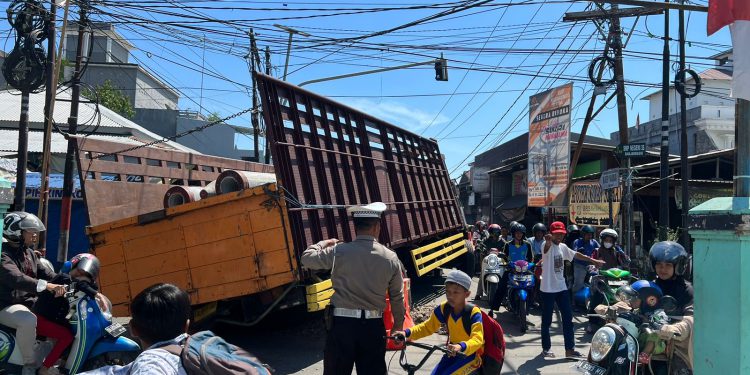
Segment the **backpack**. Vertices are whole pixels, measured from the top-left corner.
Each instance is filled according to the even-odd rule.
[[[179,356],[181,364],[188,375],[231,375],[235,374],[270,375],[270,370],[251,354],[227,342],[220,337],[215,335],[210,331],[202,331],[188,337],[183,346],[175,344],[160,348],[172,354]]]
[[[504,361],[505,349],[506,348],[503,329],[499,323],[493,318],[480,309],[482,320],[484,343],[481,353],[483,374],[488,375],[499,375],[501,371]],[[461,318],[464,330],[467,334],[471,335],[471,315],[474,305],[467,303],[464,308],[461,314]],[[443,308],[443,316],[446,317],[446,322],[451,309],[450,305],[446,303]]]

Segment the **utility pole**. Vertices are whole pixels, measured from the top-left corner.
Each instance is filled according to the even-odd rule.
[[[735,140],[736,138],[735,162],[734,197],[750,197],[750,101],[740,98],[736,98],[735,127]]]
[[[44,121],[44,131],[43,150],[41,174],[41,182],[39,199],[38,216],[46,228],[48,221],[49,181],[49,165],[51,154],[51,135],[53,120],[55,94],[57,89],[56,61],[56,21],[57,5],[56,1],[51,1],[49,17],[48,31],[47,62],[47,73],[45,103],[44,112],[45,116]],[[45,233],[39,236],[38,249],[45,249],[47,241],[47,230]]]
[[[688,145],[687,122],[686,112],[687,110],[687,95],[685,86],[685,82],[687,77],[686,65],[685,26],[685,11],[681,8],[678,12],[679,16],[679,47],[680,53],[679,60],[682,88],[680,95],[680,114],[681,136],[681,175],[682,205],[682,228],[681,235],[683,244],[687,251],[691,253],[690,237],[688,232],[689,214],[689,197],[688,182],[691,176],[690,170],[688,164]],[[680,2],[684,5],[684,0]]]
[[[275,24],[274,26],[289,33],[288,43],[287,48],[285,64],[283,76],[283,80],[286,81],[287,77],[288,67],[290,59],[291,48],[294,34],[297,34],[308,37],[312,36],[306,33],[283,25]]]
[[[249,34],[250,38],[250,49],[248,57],[250,61],[252,86],[252,97],[253,111],[251,114],[251,119],[253,131],[253,137],[255,156],[255,161],[261,163],[260,154],[259,141],[260,131],[259,114],[257,110],[258,106],[257,83],[256,85],[255,73],[258,68],[260,68],[260,59],[253,30],[251,29]]]
[[[75,137],[69,137],[65,162],[63,193],[61,208],[60,235],[58,250],[58,261],[62,262],[67,261],[72,203],[74,188],[74,158],[76,153],[77,141]],[[78,25],[78,35],[75,68],[72,84],[72,98],[70,115],[68,119],[68,135],[75,135],[77,131],[80,96],[81,71],[83,56],[83,47],[86,28],[84,27],[88,22],[86,11],[88,4],[84,1],[79,2],[80,10],[80,15]],[[91,42],[93,42],[93,33]]]
[[[17,165],[16,187],[15,190],[14,211],[25,211],[26,181],[26,169],[28,161],[28,143],[29,121],[28,113],[29,109],[30,92],[25,90],[21,94],[21,110],[19,122],[18,152]]]
[[[270,76],[272,71],[271,56],[270,47],[266,45],[265,54],[265,64],[266,64],[265,68],[266,74]],[[267,127],[265,133],[264,139],[265,137],[265,164],[270,164],[271,153],[270,150],[270,141],[268,137]]]
[[[663,241],[667,239],[667,231],[669,227],[669,193],[670,189],[669,172],[669,128],[670,122],[669,118],[670,68],[670,52],[669,39],[670,28],[669,24],[670,18],[669,10],[665,8],[664,31],[663,64],[662,91],[661,141],[660,158],[660,186],[659,209],[659,219],[658,232],[659,240]],[[665,3],[669,4],[669,0],[665,0]]]
[[[566,13],[563,19],[565,21],[598,20],[604,19],[609,21],[610,25],[608,40],[614,56],[614,70],[616,90],[620,144],[627,144],[629,139],[628,132],[627,107],[627,100],[625,91],[624,74],[622,55],[622,44],[620,18],[658,14],[663,12],[662,8],[642,7],[619,9],[618,4],[614,1],[608,10],[602,9],[594,11]],[[625,189],[622,207],[622,214],[625,219],[625,245],[630,255],[634,256],[632,223],[633,217],[632,182],[632,171],[630,167],[630,159],[625,158],[625,169],[627,174],[625,178]]]

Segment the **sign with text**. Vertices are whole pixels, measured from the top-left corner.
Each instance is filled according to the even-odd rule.
[[[512,188],[511,195],[515,196],[516,195],[520,195],[527,194],[528,188],[527,189],[528,178],[528,174],[526,170],[521,171],[512,172]]]
[[[711,199],[718,197],[731,197],[733,194],[733,187],[696,187],[688,186],[689,200],[689,210]],[[679,189],[675,189],[675,197],[677,208],[682,210],[682,190],[678,188]]]
[[[601,175],[599,182],[602,189],[606,190],[613,189],[620,186],[620,181],[619,168],[615,168],[604,171]]]
[[[572,102],[572,82],[530,97],[529,115],[530,119],[528,157],[528,178],[527,183],[529,207],[539,207],[550,206],[555,199],[565,193],[569,179],[570,149],[570,113]]]
[[[616,152],[622,156],[626,158],[637,157],[641,157],[645,156],[646,147],[644,143],[630,143],[628,144],[622,144],[618,146]]]
[[[571,222],[577,225],[610,226],[609,206],[607,193],[598,182],[591,181],[585,182],[577,182],[571,185],[569,210]],[[621,188],[619,186],[610,190],[612,195],[612,216],[616,219],[620,209]]]
[[[471,175],[471,180],[472,190],[476,193],[489,193],[490,189],[489,181],[489,177],[488,173],[490,168],[488,167],[472,167],[470,177]]]

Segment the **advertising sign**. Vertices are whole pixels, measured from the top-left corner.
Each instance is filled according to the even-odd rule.
[[[600,184],[602,189],[606,190],[615,188],[620,186],[620,179],[619,172],[620,172],[619,168],[612,168],[614,169],[609,169],[602,173],[600,179]]]
[[[572,223],[579,225],[610,226],[609,207],[606,191],[604,191],[598,181],[594,182],[578,182],[571,185],[570,198],[570,219]],[[621,187],[612,189],[613,199],[613,218],[616,218],[619,213],[620,205]]]
[[[733,187],[695,187],[689,186],[688,188],[690,209],[694,208],[699,205],[711,199],[718,197],[731,197],[733,194]],[[678,188],[679,189],[675,189],[675,197],[677,208],[682,210],[682,190]]]
[[[519,171],[512,173],[512,188],[511,195],[515,196],[516,195],[522,195],[527,194],[528,189],[527,188],[528,178],[528,174],[526,170],[522,170],[524,171]]]
[[[529,97],[530,103],[529,111],[530,119],[528,157],[528,207],[542,207],[551,205],[556,198],[564,194],[569,180],[570,148],[570,122],[572,98],[572,83]]]
[[[472,190],[476,193],[489,193],[490,189],[489,181],[489,177],[488,173],[490,169],[489,167],[471,167],[471,180]]]

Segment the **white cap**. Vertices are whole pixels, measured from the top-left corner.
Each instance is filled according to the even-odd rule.
[[[347,212],[354,218],[380,218],[382,213],[386,211],[387,207],[384,203],[380,202],[376,202],[363,206],[354,206],[347,208]]]

